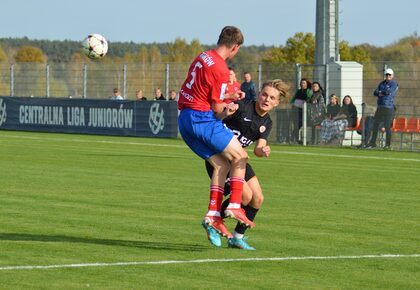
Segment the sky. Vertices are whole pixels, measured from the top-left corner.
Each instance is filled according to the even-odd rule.
[[[220,30],[227,25],[235,25],[241,29],[245,38],[245,45],[254,45],[281,46],[297,32],[311,32],[315,35],[315,22],[316,0],[213,0],[209,1],[191,0],[120,0],[116,1],[82,0],[6,0],[1,3],[2,13],[0,20],[0,38],[7,37],[17,38],[26,36],[30,39],[65,40],[83,40],[88,34],[97,33],[104,35],[110,42],[160,43],[172,42],[177,38],[185,39],[188,43],[195,39],[199,40],[201,44],[211,45],[216,43]],[[391,44],[403,37],[420,33],[420,0],[339,0],[339,41],[344,40],[354,45],[366,43],[381,47]]]

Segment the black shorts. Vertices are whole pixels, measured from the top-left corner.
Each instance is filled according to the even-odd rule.
[[[245,182],[249,181],[252,178],[256,175],[252,167],[249,163],[246,163]],[[206,160],[205,163],[206,169],[209,177],[211,178],[213,173],[213,168],[211,164]],[[224,195],[226,196],[230,194],[230,183],[228,179],[227,179],[225,183],[224,191]]]

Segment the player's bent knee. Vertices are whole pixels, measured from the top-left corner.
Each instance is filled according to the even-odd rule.
[[[233,156],[233,161],[235,161],[239,163],[246,163],[249,157],[248,158],[248,153],[243,149],[238,152],[238,153]]]
[[[260,208],[262,205],[264,201],[264,197],[261,192],[261,194],[254,194],[252,198],[251,205],[255,208]]]

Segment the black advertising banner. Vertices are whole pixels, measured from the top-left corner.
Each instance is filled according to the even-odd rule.
[[[176,101],[133,101],[77,99],[41,98],[0,97],[0,129],[9,130],[15,130],[70,133],[151,137],[158,137],[173,138],[177,137],[177,121],[178,113]]]

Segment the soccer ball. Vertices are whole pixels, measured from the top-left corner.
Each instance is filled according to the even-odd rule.
[[[108,43],[106,39],[102,35],[98,34],[90,34],[83,40],[82,45],[84,54],[91,59],[98,59],[103,57],[106,55],[108,48]]]

